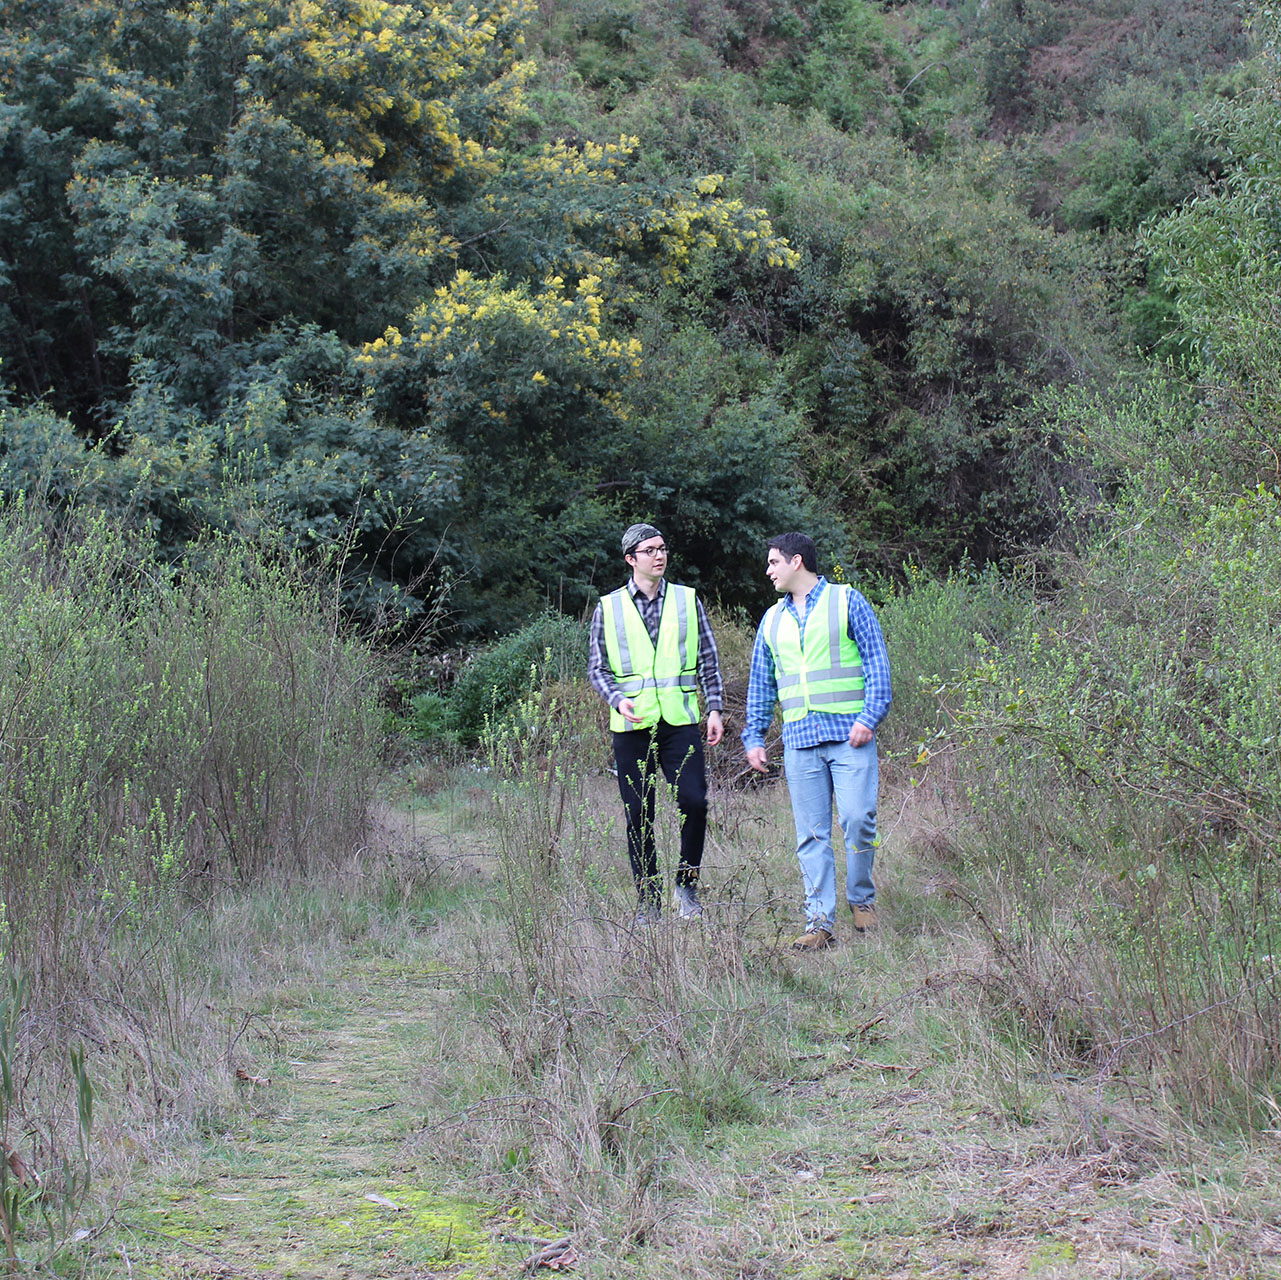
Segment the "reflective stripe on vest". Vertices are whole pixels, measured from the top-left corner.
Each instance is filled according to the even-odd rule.
[[[766,642],[774,659],[778,695],[785,722],[799,720],[813,710],[834,714],[856,714],[864,708],[864,682],[859,648],[848,632],[849,586],[828,584],[819,602],[808,615],[803,646],[799,624],[782,599],[775,607],[765,630]]]
[[[699,716],[697,693],[697,667],[699,636],[694,589],[667,583],[661,608],[657,646],[651,639],[638,607],[625,587],[602,598],[606,656],[621,693],[632,700],[639,724],[625,720],[617,710],[611,709],[610,729],[621,731],[652,727],[660,718],[673,725],[697,723]]]

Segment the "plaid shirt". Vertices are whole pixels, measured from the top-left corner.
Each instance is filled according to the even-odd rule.
[[[699,649],[697,661],[697,676],[708,711],[721,709],[723,702],[723,686],[716,643],[702,602],[695,596],[699,635]],[[598,603],[592,619],[589,638],[588,675],[591,685],[615,709],[623,697],[608,661],[605,645],[603,605]],[[636,605],[652,641],[657,644],[660,618],[667,585],[665,579],[660,579],[655,597],[651,600],[641,591],[634,579],[629,579],[626,588]]]
[[[848,634],[858,645],[865,681],[863,710],[856,714],[836,714],[811,710],[800,719],[783,723],[783,743],[786,748],[804,748],[847,739],[852,726],[857,722],[875,730],[887,713],[892,697],[889,659],[880,625],[869,603],[858,591],[850,589]],[[746,727],[741,735],[746,750],[764,745],[764,736],[773,719],[778,693],[773,655],[765,641],[765,618],[757,630],[751,659],[746,707]],[[798,614],[790,593],[783,596],[784,606],[797,619],[803,647],[806,622],[828,583],[821,576],[806,597],[804,618]]]

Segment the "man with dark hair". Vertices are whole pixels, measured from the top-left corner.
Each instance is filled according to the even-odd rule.
[[[794,531],[770,539],[766,572],[782,599],[766,612],[758,629],[751,659],[743,741],[749,766],[764,773],[769,765],[764,740],[777,702],[782,706],[784,758],[796,829],[797,853],[805,889],[806,929],[792,944],[795,950],[818,951],[835,943],[836,875],[831,833],[834,796],[846,847],[846,895],[856,935],[877,928],[873,869],[876,835],[878,776],[875,731],[888,710],[892,695],[889,663],[881,628],[868,601],[849,585],[830,583],[817,573],[817,550],[811,537]]]
[[[626,585],[602,598],[591,622],[588,675],[593,686],[611,706],[610,724],[620,792],[626,813],[628,854],[638,893],[637,924],[652,924],[661,917],[662,879],[658,869],[654,831],[658,771],[674,789],[681,818],[680,859],[675,881],[675,904],[680,919],[695,919],[703,914],[696,887],[704,848],[707,813],[707,787],[697,691],[700,685],[708,706],[707,739],[712,746],[721,741],[723,688],[716,645],[704,608],[692,588],[665,583],[668,549],[660,530],[643,522],[630,526],[621,538],[622,553],[632,572]]]

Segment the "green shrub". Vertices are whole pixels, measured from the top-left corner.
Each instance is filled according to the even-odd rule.
[[[823,0],[805,12],[800,24],[805,28],[786,57],[773,61],[760,72],[760,91],[764,101],[776,101],[801,110],[818,109],[839,128],[858,131],[867,119],[884,113],[886,102],[900,102],[898,90],[910,78],[906,53],[891,35],[883,12],[862,0]]]
[[[944,724],[939,693],[972,667],[984,643],[1003,641],[1028,607],[1029,594],[993,568],[980,571],[961,569],[942,579],[928,577],[914,564],[904,568],[903,580],[877,608],[891,662],[894,701],[880,739],[893,752],[926,743]]]
[[[1061,489],[1071,490],[1078,479],[1062,463],[1060,443],[1045,431],[1034,401],[1046,388],[1105,375],[1116,356],[1095,322],[1107,283],[1100,244],[1084,236],[1056,233],[1029,215],[1009,193],[1010,165],[998,148],[983,144],[942,165],[869,151],[870,163],[841,154],[842,165],[780,183],[777,224],[806,255],[785,304],[808,335],[790,350],[787,377],[809,429],[798,440],[799,466],[811,492],[828,495],[829,509],[843,518],[878,569],[894,574],[906,556],[933,567],[1002,559],[1051,536],[1059,518]]]
[[[413,700],[413,733],[425,741],[454,738],[468,744],[478,743],[487,726],[495,726],[508,719],[532,688],[579,679],[586,667],[586,628],[583,623],[548,611],[543,616],[473,655],[447,694],[423,693]]]
[[[429,691],[414,696],[411,700],[410,728],[413,736],[424,742],[446,742],[453,737],[449,704],[441,694]]]
[[[1281,986],[1273,961],[1281,946],[1274,905],[1281,890],[1275,851],[1281,844],[1281,654],[1275,640],[1281,625],[1281,499],[1275,491],[1216,492],[1208,475],[1172,483],[1167,463],[1134,477],[1121,494],[1111,537],[1080,564],[1060,564],[1062,591],[1033,609],[1004,645],[981,644],[977,660],[955,687],[972,821],[964,840],[976,898],[1012,990],[1037,1035],[1056,1053],[1086,1056],[1103,1071],[1150,1064],[1191,1108],[1252,1119],[1281,1062]]]
[[[1101,95],[1100,119],[1069,148],[1068,190],[1062,199],[1061,216],[1072,227],[1133,232],[1145,219],[1171,211],[1206,181],[1211,156],[1208,146],[1196,136],[1184,92],[1169,90],[1133,78],[1123,84],[1108,87]]]

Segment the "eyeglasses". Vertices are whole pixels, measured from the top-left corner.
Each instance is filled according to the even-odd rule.
[[[651,556],[660,555],[667,555],[668,549],[665,544],[654,547],[635,548],[634,554]]]

